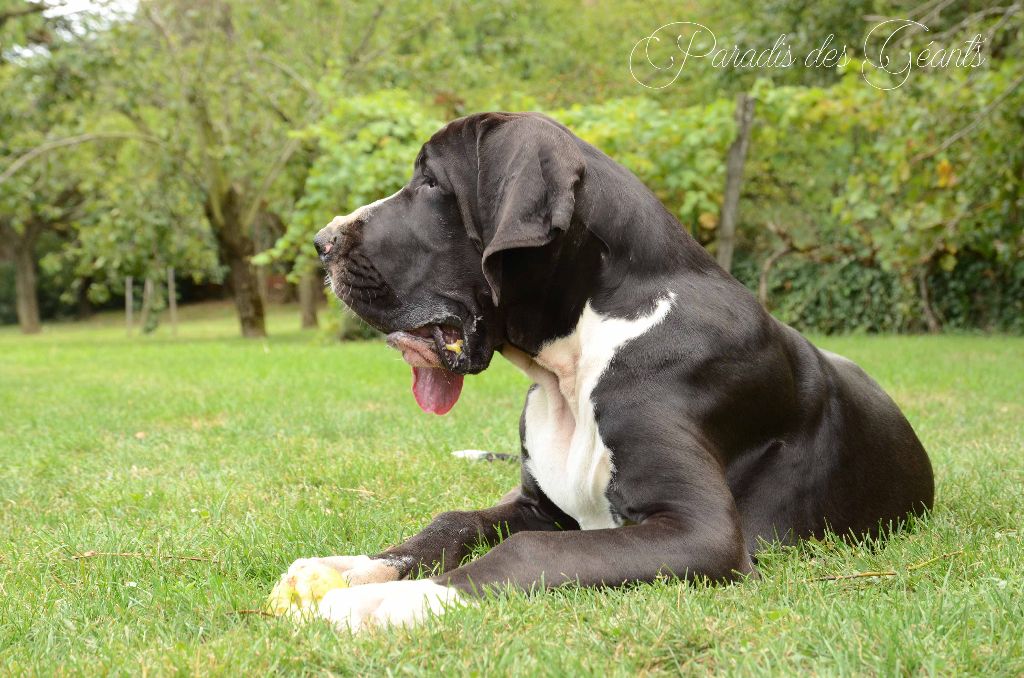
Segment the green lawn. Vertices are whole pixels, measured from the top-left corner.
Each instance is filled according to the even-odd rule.
[[[457,461],[448,451],[466,447],[514,451],[526,380],[498,356],[487,374],[468,379],[461,403],[445,418],[422,414],[411,397],[409,368],[381,343],[330,344],[298,330],[295,310],[274,311],[269,342],[240,340],[226,306],[188,309],[179,336],[125,337],[115,315],[85,324],[48,326],[41,336],[25,339],[12,328],[0,329],[0,674],[365,674],[582,675],[709,674],[943,674],[1022,675],[1024,664],[1024,339],[981,337],[853,337],[820,339],[821,345],[858,361],[900,402],[933,458],[938,483],[935,513],[881,546],[855,546],[828,541],[763,554],[760,580],[731,586],[690,586],[668,581],[616,591],[565,589],[550,594],[501,596],[411,631],[393,630],[362,636],[339,635],[323,624],[304,626],[235,611],[256,608],[292,559],[312,555],[373,553],[411,534],[441,510],[486,506],[517,482],[515,464]],[[897,575],[817,582],[815,577],[892,569]],[[86,551],[145,554],[75,558]]]

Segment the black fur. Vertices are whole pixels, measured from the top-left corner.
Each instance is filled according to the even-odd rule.
[[[592,395],[600,434],[611,451],[616,470],[607,497],[626,527],[585,531],[546,497],[524,467],[521,487],[491,510],[442,514],[421,534],[381,555],[443,570],[435,579],[466,591],[507,582],[524,588],[575,581],[591,586],[652,579],[660,573],[726,579],[753,572],[752,558],[761,540],[787,542],[833,530],[841,535],[874,535],[933,504],[933,479],[929,458],[900,410],[875,382],[851,362],[828,358],[798,333],[770,317],[744,287],[720,267],[634,175],[554,121],[539,115],[495,113],[471,116],[449,123],[422,148],[410,184],[362,221],[322,230],[316,244],[340,243],[323,259],[339,293],[365,320],[387,332],[443,321],[463,329],[467,356],[450,368],[468,374],[486,369],[494,351],[517,349],[535,356],[544,343],[572,331],[587,301],[600,314],[628,318],[645,314],[671,290],[676,300],[665,320],[618,352]],[[478,561],[456,568],[478,539],[495,542],[513,533]]]

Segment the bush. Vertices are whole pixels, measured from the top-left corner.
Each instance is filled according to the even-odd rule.
[[[943,101],[971,96],[957,77],[922,79],[917,87],[885,92],[864,85],[855,62],[828,87],[780,86],[761,79],[751,89],[757,100],[756,123],[744,177],[733,273],[755,291],[761,263],[780,247],[780,236],[799,251],[780,260],[769,278],[769,304],[777,317],[803,330],[822,333],[861,332],[914,332],[929,329],[919,281],[926,280],[931,313],[947,328],[1024,332],[1024,240],[1018,223],[1024,153],[1011,154],[1008,164],[995,149],[1024,128],[1010,101],[977,132],[935,156],[917,156],[963,126],[977,106],[964,100],[952,116],[943,107]],[[702,244],[714,248],[724,188],[726,152],[736,132],[731,97],[674,109],[666,100],[633,97],[551,111],[551,115],[634,172]],[[288,232],[272,254],[308,265],[310,235],[332,216],[392,192],[405,182],[419,145],[440,125],[440,116],[407,91],[391,90],[343,100],[307,133],[320,144]],[[973,85],[989,97],[1006,89],[1012,72],[995,69],[975,74]],[[340,313],[334,336],[364,338],[376,333]]]

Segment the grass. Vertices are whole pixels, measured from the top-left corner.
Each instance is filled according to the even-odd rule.
[[[237,340],[235,323],[223,306],[188,309],[179,336],[124,337],[115,315],[84,324],[47,327],[39,337],[23,338],[12,329],[0,329],[0,674],[360,674],[585,675],[616,676],[675,674],[930,674],[1021,675],[1024,671],[1024,339],[1000,337],[852,337],[820,339],[821,345],[855,359],[879,380],[904,408],[932,456],[937,475],[937,510],[887,543],[867,546],[824,541],[764,553],[760,580],[731,586],[691,586],[668,581],[608,592],[568,588],[545,595],[502,595],[419,628],[352,637],[317,624],[303,627],[234,611],[258,607],[282,570],[300,556],[375,552],[411,534],[441,510],[486,506],[517,482],[514,464],[465,462],[448,456],[453,447],[516,450],[519,409],[527,382],[501,358],[481,377],[470,378],[459,405],[446,418],[420,414],[409,392],[410,372],[395,354],[378,343],[326,344],[298,330],[295,311],[278,310],[271,317],[269,342]],[[892,570],[896,575],[815,582],[815,577]],[[87,551],[145,554],[72,558]]]

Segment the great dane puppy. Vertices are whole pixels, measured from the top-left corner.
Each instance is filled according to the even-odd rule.
[[[299,576],[315,560],[337,567],[353,586],[329,593],[319,606],[320,615],[352,630],[376,624],[415,622],[498,585],[531,589],[575,582],[588,587],[650,581],[661,575],[722,581],[755,574],[752,558],[762,541],[790,543],[831,530],[842,535],[877,535],[933,504],[933,475],[927,454],[895,402],[855,363],[824,351],[766,313],[749,291],[720,267],[633,174],[553,120],[537,114],[489,113],[457,119],[421,147],[410,182],[395,194],[332,221],[314,239],[335,293],[397,348],[413,369],[413,393],[422,409],[442,415],[456,405],[465,375],[482,372],[497,351],[533,380],[521,417],[521,485],[490,509],[442,513],[418,535],[379,554],[296,560],[288,572]],[[496,544],[484,557],[459,566],[480,541]],[[436,573],[428,579],[410,580],[422,568]]]

